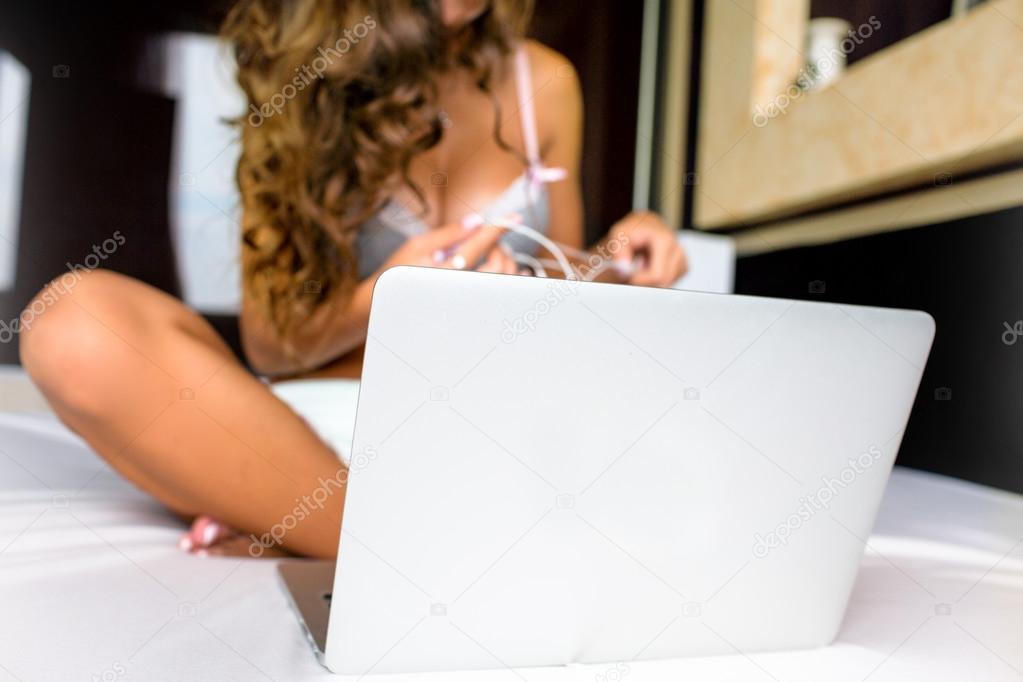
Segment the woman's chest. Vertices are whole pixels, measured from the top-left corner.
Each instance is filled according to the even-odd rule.
[[[440,143],[412,159],[409,169],[409,178],[422,192],[427,205],[423,219],[431,227],[458,221],[470,214],[483,212],[489,203],[507,190],[526,170],[521,127],[513,91],[509,93],[506,88],[500,88],[493,99],[485,93],[462,88],[455,92],[443,93],[439,102],[443,112],[444,128]],[[415,213],[421,213],[423,209],[412,190],[405,188],[394,199]]]

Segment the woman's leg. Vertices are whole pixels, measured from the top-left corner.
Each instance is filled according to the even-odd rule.
[[[101,270],[83,274],[63,295],[46,289],[37,297],[36,314],[29,328],[21,330],[20,349],[22,363],[61,419],[121,473],[175,511],[186,515],[209,514],[247,533],[263,534],[276,525],[278,529],[295,524],[284,533],[283,546],[294,553],[326,557],[335,555],[345,490],[343,464],[302,420],[236,360],[227,346],[204,320],[168,294],[130,278]]]

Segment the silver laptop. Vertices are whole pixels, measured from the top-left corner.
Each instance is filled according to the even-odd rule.
[[[337,569],[311,563],[282,563],[281,570],[293,599],[332,672],[356,674],[627,662],[642,659],[815,647],[831,642],[838,631],[868,535],[902,437],[934,334],[933,318],[922,312],[405,267],[386,271],[374,292]]]

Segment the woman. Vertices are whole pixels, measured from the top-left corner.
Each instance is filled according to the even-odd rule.
[[[574,71],[562,55],[522,37],[531,11],[527,0],[243,0],[230,13],[223,32],[234,45],[240,84],[251,106],[240,122],[242,145],[237,177],[243,200],[243,303],[240,321],[245,352],[252,367],[264,377],[293,380],[272,387],[246,370],[206,322],[175,299],[140,282],[109,272],[88,272],[21,336],[21,360],[60,418],[120,472],[176,512],[191,519],[204,514],[181,545],[199,553],[231,535],[230,527],[263,538],[327,480],[343,481],[348,471],[338,457],[349,442],[314,430],[316,405],[300,399],[302,379],[336,377],[319,392],[350,395],[337,377],[358,377],[373,284],[383,270],[402,263],[515,274],[521,271],[514,252],[535,255],[535,248],[485,221],[519,219],[568,247],[582,247],[582,210],[578,177],[582,116],[580,91]],[[672,233],[652,214],[630,214],[608,233],[632,283],[665,287],[683,273],[686,261]],[[276,544],[293,553],[323,557],[335,555],[344,489],[335,485],[285,533],[271,533]]]

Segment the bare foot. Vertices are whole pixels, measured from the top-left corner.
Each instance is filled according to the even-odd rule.
[[[211,517],[203,515],[194,520],[189,531],[182,536],[178,544],[179,548],[200,557],[215,556],[247,557],[254,558],[277,558],[291,556],[275,546],[266,546],[244,535],[227,525]]]

